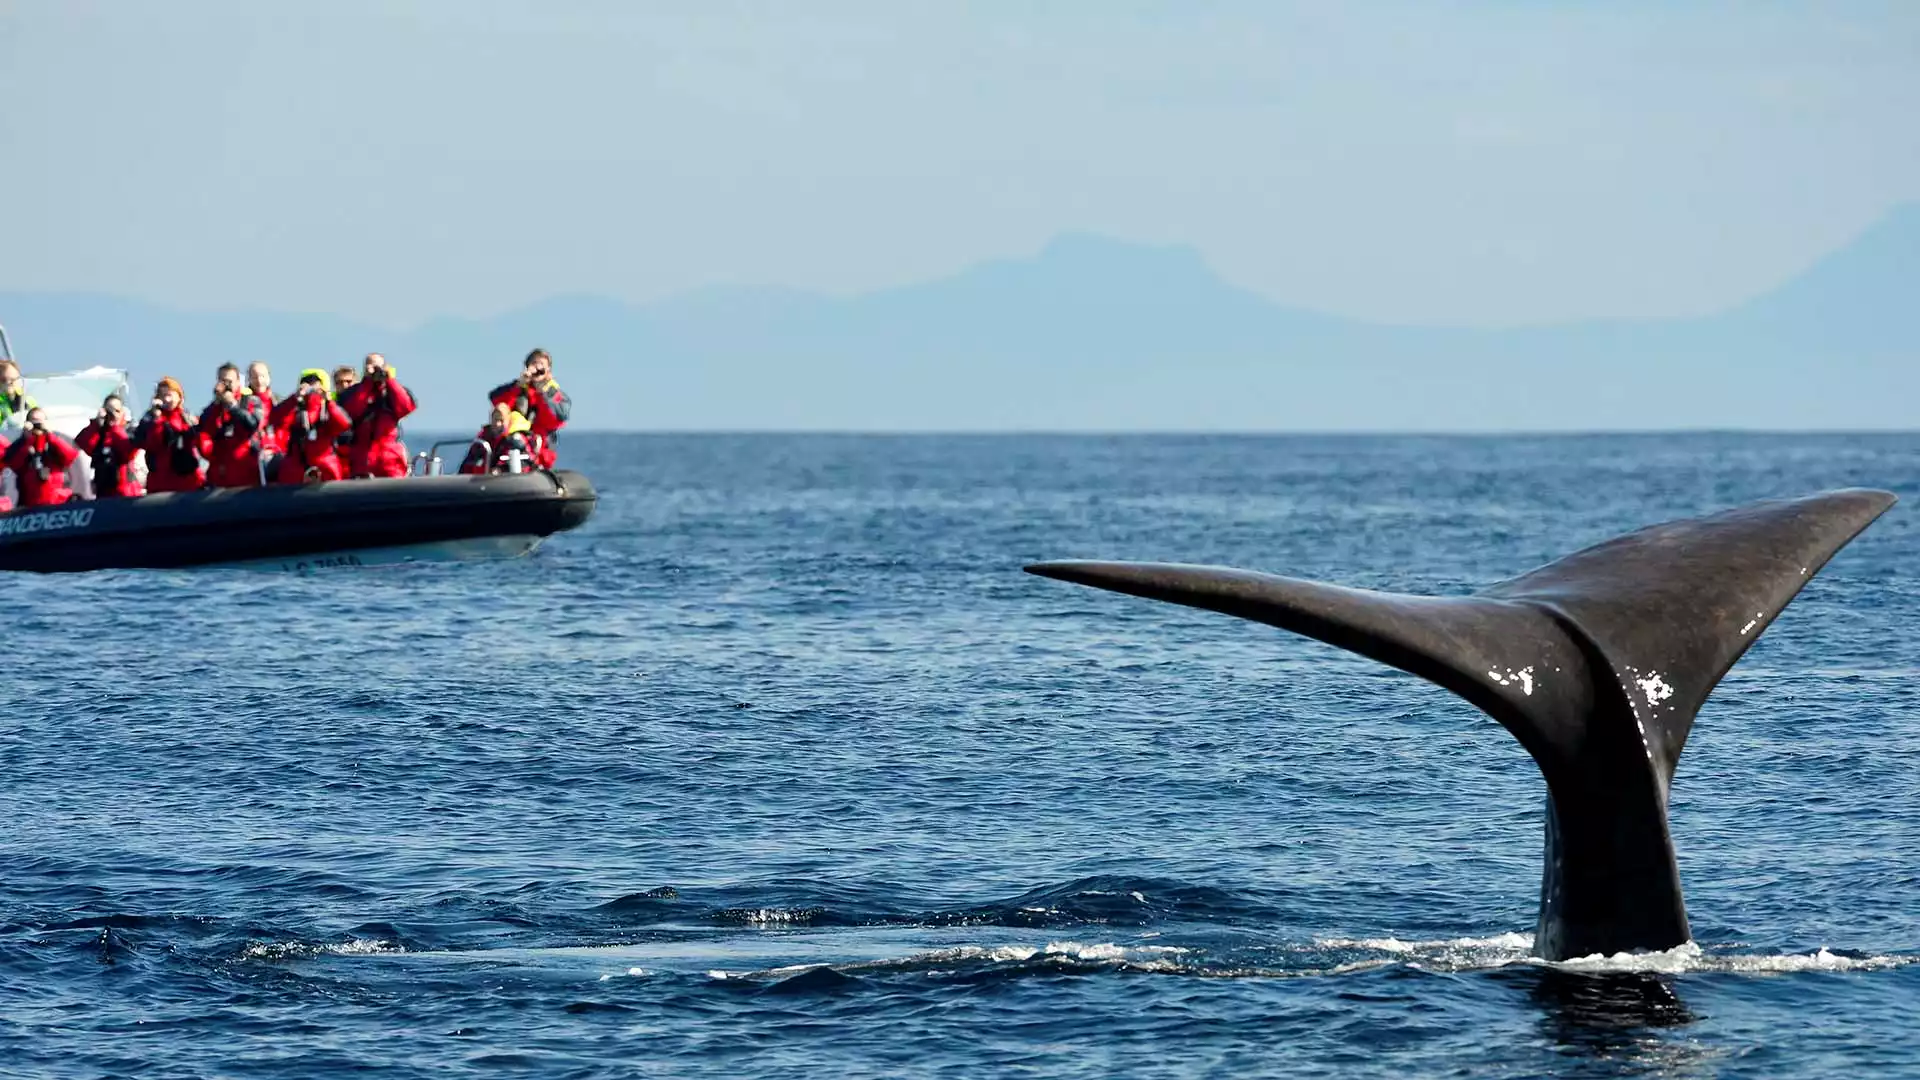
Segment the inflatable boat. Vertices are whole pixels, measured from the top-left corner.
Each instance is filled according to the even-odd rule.
[[[584,524],[596,507],[597,495],[587,477],[566,470],[484,475],[442,475],[441,446],[466,447],[465,441],[436,444],[416,458],[413,477],[146,495],[135,498],[92,499],[91,469],[85,454],[75,463],[68,479],[78,498],[58,507],[22,508],[0,514],[0,571],[74,572],[118,568],[170,568],[219,564],[291,570],[513,557],[528,554],[548,536]],[[127,371],[96,366],[82,371],[25,376],[28,390],[55,429],[72,438],[90,421],[105,394],[127,395]],[[0,476],[0,493],[15,498],[14,478],[9,471]],[[0,425],[0,437],[18,437],[20,416]],[[4,328],[0,326],[0,359],[14,359]]]
[[[527,554],[549,535],[584,524],[598,499],[590,481],[576,472],[559,470],[483,476],[430,476],[187,492],[69,502],[59,507],[20,509],[0,515],[0,571],[72,572],[116,568],[165,568],[218,564],[289,570],[510,557]]]

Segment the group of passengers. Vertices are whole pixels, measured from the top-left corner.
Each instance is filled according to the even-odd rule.
[[[0,360],[0,427],[19,414],[25,419],[19,437],[10,443],[0,436],[0,468],[14,472],[21,506],[50,506],[74,499],[67,472],[82,453],[90,459],[95,498],[128,497],[154,493],[406,476],[410,465],[399,423],[416,409],[415,399],[380,353],[368,354],[360,371],[343,364],[330,374],[320,369],[302,370],[295,392],[277,399],[267,363],[254,361],[244,375],[230,362],[219,367],[210,404],[196,415],[186,409],[182,384],[171,376],[160,379],[149,409],[129,431],[130,413],[118,395],[109,395],[87,427],[73,440],[49,427],[43,410],[27,395],[17,365]],[[476,475],[554,467],[557,432],[567,423],[571,402],[553,378],[551,356],[537,348],[526,357],[520,378],[492,389],[490,419],[475,437],[459,472]],[[144,455],[145,486],[136,477],[136,459]]]

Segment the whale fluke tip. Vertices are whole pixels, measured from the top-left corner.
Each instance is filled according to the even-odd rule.
[[[1144,571],[1160,568],[1162,564],[1117,562],[1108,562],[1092,560],[1054,560],[1026,565],[1025,572],[1047,578],[1081,584],[1112,587],[1111,582],[1140,577]]]

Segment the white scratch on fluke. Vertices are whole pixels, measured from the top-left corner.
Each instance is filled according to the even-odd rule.
[[[1756,612],[1755,617],[1743,626],[1740,632],[1743,635],[1747,634],[1759,622],[1764,618],[1764,612]]]
[[[1645,695],[1649,706],[1665,700],[1673,695],[1675,689],[1663,680],[1660,674],[1656,672],[1643,679],[1636,679],[1635,682]]]
[[[1529,666],[1518,671],[1509,669],[1504,676],[1494,669],[1488,669],[1487,676],[1500,686],[1505,686],[1517,680],[1521,685],[1524,694],[1530,696],[1533,690],[1533,667]]]

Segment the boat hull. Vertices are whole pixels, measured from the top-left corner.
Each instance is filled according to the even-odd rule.
[[[597,493],[584,475],[564,470],[513,475],[418,477],[243,489],[219,489],[71,503],[56,508],[26,509],[0,514],[0,571],[72,572],[116,568],[167,568],[214,564],[285,566],[358,565],[466,557],[497,558],[527,553],[541,538],[584,524],[597,504]],[[366,552],[357,564],[343,557]]]
[[[523,534],[470,538],[248,560],[216,565],[223,569],[299,573],[338,569],[351,569],[433,563],[507,560],[527,556],[544,541],[545,537]]]

